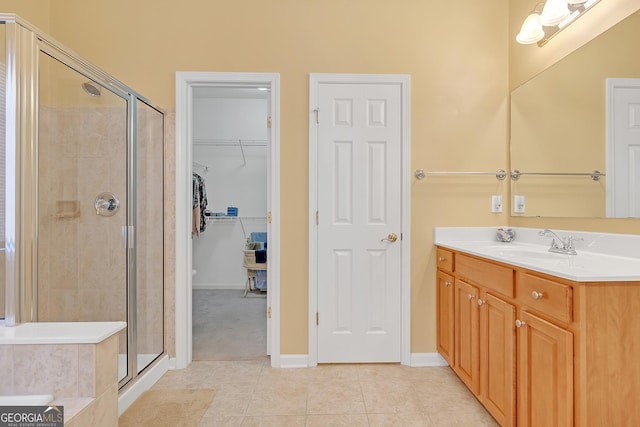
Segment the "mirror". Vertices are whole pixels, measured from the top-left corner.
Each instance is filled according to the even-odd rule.
[[[511,98],[511,167],[522,172],[520,179],[511,181],[511,196],[524,196],[521,206],[513,203],[512,216],[563,217],[607,217],[607,180],[613,178],[613,171],[607,170],[606,81],[610,78],[640,79],[640,60],[635,41],[640,38],[640,10],[619,23],[513,91]],[[596,181],[590,175],[594,170],[606,174]],[[577,175],[550,175],[571,173]]]

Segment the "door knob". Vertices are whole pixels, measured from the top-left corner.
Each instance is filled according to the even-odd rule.
[[[382,239],[381,238],[381,242],[385,241],[385,240],[390,242],[392,243],[396,241],[397,239],[397,235],[394,233],[389,233],[387,237]]]

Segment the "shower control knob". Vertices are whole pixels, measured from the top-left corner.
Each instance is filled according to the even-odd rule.
[[[94,205],[96,211],[96,215],[108,217],[112,216],[116,214],[120,207],[120,202],[116,195],[110,192],[103,192],[98,195],[95,200]]]

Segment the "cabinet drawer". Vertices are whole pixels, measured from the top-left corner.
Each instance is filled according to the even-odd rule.
[[[565,323],[570,323],[572,320],[572,288],[570,286],[536,276],[526,273],[518,273],[517,286],[517,299],[523,304],[543,314],[545,314]]]
[[[461,276],[487,289],[498,292],[510,298],[515,297],[514,286],[514,273],[512,269],[488,262],[467,256],[458,254],[456,257],[456,273]]]
[[[452,272],[454,271],[454,255],[451,251],[441,248],[437,248],[437,268],[447,271]]]

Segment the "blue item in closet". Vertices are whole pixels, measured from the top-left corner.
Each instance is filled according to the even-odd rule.
[[[256,263],[266,263],[267,259],[267,253],[266,249],[262,249],[258,250],[255,250],[255,255]]]
[[[266,291],[267,289],[267,271],[265,270],[257,270],[256,273],[255,284],[255,288],[261,291]]]
[[[227,216],[238,216],[238,208],[236,207],[228,207],[227,210]]]
[[[266,247],[267,239],[267,232],[251,232],[251,241],[254,242],[261,242],[265,243],[265,247]]]

